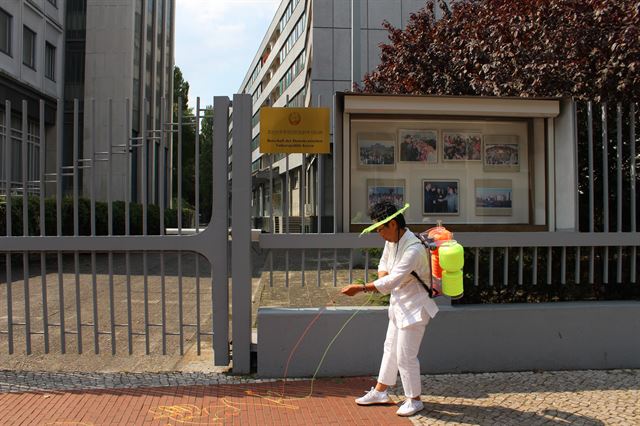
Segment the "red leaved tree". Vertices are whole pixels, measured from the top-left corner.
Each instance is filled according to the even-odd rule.
[[[640,98],[640,2],[631,0],[461,0],[452,2],[450,9],[443,1],[437,1],[444,15],[436,19],[434,0],[429,0],[421,11],[412,15],[405,30],[399,30],[385,21],[384,25],[389,31],[390,44],[381,44],[381,64],[364,78],[363,85],[358,91],[376,93],[508,96],[569,96],[599,100]]]

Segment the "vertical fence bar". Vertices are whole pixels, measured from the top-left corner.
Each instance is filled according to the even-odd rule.
[[[178,99],[178,146],[177,150],[178,162],[177,164],[178,168],[177,174],[178,196],[178,204],[177,206],[178,210],[177,214],[178,226],[178,235],[182,235],[182,166],[182,127],[183,123],[182,104],[183,100],[180,96]]]
[[[475,248],[474,249],[474,286],[478,288],[479,282],[479,248],[477,247]]]
[[[109,305],[110,323],[111,345],[111,349],[112,355],[116,355],[116,338],[115,315],[115,302],[113,274],[113,252],[110,251],[108,254],[108,271],[109,277],[108,281],[109,289]]]
[[[66,353],[66,339],[65,316],[65,305],[64,290],[63,265],[62,252],[57,252],[57,260],[58,282],[58,293],[59,311],[60,333],[60,337],[61,353],[64,354]]]
[[[565,246],[563,246],[561,250],[561,283],[562,285],[566,284],[566,261],[567,255]]]
[[[552,279],[552,247],[548,247],[547,250],[547,278],[547,285],[551,285]]]
[[[317,268],[316,272],[317,278],[317,286],[318,288],[321,287],[321,249],[318,249],[317,252]]]
[[[523,285],[523,247],[519,247],[518,264],[518,285],[521,286]]]
[[[575,257],[574,261],[575,263],[574,276],[574,280],[575,284],[580,284],[581,279],[580,274],[581,276],[581,248],[582,247],[578,246],[575,249]]]
[[[602,200],[603,206],[603,232],[609,232],[609,195],[608,158],[608,145],[607,112],[607,103],[603,101],[601,108],[602,114],[601,118],[602,124],[602,156],[603,196]],[[609,247],[605,246],[603,249],[603,275],[602,279],[604,284],[608,284],[609,266]]]
[[[368,283],[369,281],[369,251],[367,250],[365,250],[365,283]]]
[[[333,252],[333,286],[336,287],[337,287],[337,268],[338,258],[337,249],[334,249]]]
[[[353,270],[353,249],[349,249],[349,272],[348,279],[349,283],[352,283],[353,282],[353,278],[352,274]]]
[[[289,288],[289,251],[287,248],[285,251],[285,288]]]
[[[113,216],[112,193],[113,158],[113,102],[111,98],[108,100],[107,119],[107,165],[108,169],[107,184],[107,194],[108,216],[108,235],[113,236]],[[125,152],[125,159],[129,155]]]
[[[74,251],[74,260],[75,282],[75,294],[76,316],[76,328],[77,346],[78,354],[82,354],[83,349],[82,346],[82,326],[81,303],[80,281],[79,270],[80,269],[79,262],[79,252]]]
[[[132,296],[131,285],[130,262],[130,252],[127,251],[125,254],[126,284],[127,302],[127,327],[128,347],[129,355],[133,354],[133,337],[132,314]]]
[[[73,158],[72,162],[73,176],[73,206],[74,236],[78,236],[79,234],[78,200],[79,180],[78,157],[79,143],[78,127],[79,113],[79,100],[74,98],[73,113]]]
[[[12,146],[13,142],[12,137],[11,112],[11,102],[7,100],[5,104],[5,168],[6,178],[5,182],[6,192],[6,206],[5,210],[6,220],[6,236],[12,236],[12,199],[11,195],[12,191],[12,181],[13,177],[12,164]]]
[[[538,247],[534,247],[534,252],[532,268],[532,285],[537,285],[537,273],[538,253]]]
[[[6,281],[7,309],[7,320],[8,350],[9,354],[14,354],[13,333],[13,321],[12,298],[12,287],[13,283],[12,270],[12,257],[10,253],[6,253],[5,256],[7,283]]]
[[[99,343],[99,331],[98,302],[97,287],[96,264],[96,254],[94,250],[91,253],[92,285],[92,290],[93,312],[93,320],[94,342],[94,350],[95,354],[100,354]]]
[[[183,287],[182,264],[182,252],[178,250],[178,313],[179,341],[180,355],[184,355],[184,337],[183,314]]]
[[[28,207],[28,196],[29,198],[27,172],[28,174],[28,109],[28,105],[26,100],[22,100],[22,127],[21,140],[22,144],[21,149],[22,171],[22,208],[23,236],[26,237],[29,235]],[[23,279],[24,301],[25,331],[25,346],[27,355],[31,355],[31,336],[30,313],[30,291],[29,287],[30,283],[29,264],[29,252],[22,252],[23,260]]]
[[[46,236],[45,223],[45,184],[46,180],[45,159],[46,151],[45,124],[45,114],[44,101],[41,99],[39,103],[39,139],[40,143],[39,152],[39,190],[40,194],[39,198],[40,226],[40,236]]]
[[[595,231],[595,206],[594,183],[594,155],[593,146],[594,142],[593,131],[593,108],[592,103],[590,100],[587,104],[588,142],[588,171],[589,179],[588,183],[589,203],[589,232],[592,233]],[[591,246],[589,256],[589,283],[594,284],[594,274],[595,250],[593,246]]]
[[[201,310],[200,301],[200,275],[199,277],[200,269],[200,255],[197,253],[195,253],[195,275],[196,297],[196,333],[197,355],[200,356],[201,354],[201,327],[200,314]]]
[[[22,210],[23,232],[23,236],[29,236],[28,205],[28,199],[29,195],[28,184],[28,142],[28,120],[27,111],[28,105],[26,100],[22,100],[22,122],[21,143],[22,141],[21,150],[21,157],[22,168],[21,172],[22,184]]]
[[[147,114],[149,113],[149,109],[146,98],[142,103],[143,105],[143,116],[141,128],[141,139],[138,140],[142,143],[142,199],[142,228],[143,226],[142,235],[148,235],[148,223],[147,219],[148,213],[148,192],[149,178],[148,174],[149,170],[148,145],[148,141]]]
[[[617,232],[622,232],[622,210],[623,206],[622,199],[623,188],[622,171],[622,156],[623,152],[622,133],[622,104],[618,101],[616,108],[616,119],[617,141],[617,150],[616,154],[617,164]],[[622,283],[622,246],[618,246],[617,259],[617,266],[616,283]],[[631,162],[636,161],[633,158]]]
[[[302,249],[301,256],[301,286],[304,287],[305,287],[305,249]]]
[[[163,96],[161,99],[160,124],[161,126],[160,133],[159,176],[159,198],[158,202],[159,208],[159,218],[160,226],[159,235],[165,235],[165,195],[166,189],[165,185],[166,169],[165,127],[166,113],[166,100]]]
[[[229,349],[229,277],[228,264],[229,248],[228,225],[229,219],[228,180],[228,143],[229,113],[230,101],[227,96],[214,97],[214,117],[212,151],[212,193],[213,242],[217,256],[210,260],[211,264],[211,296],[213,344],[215,366],[228,365],[230,356]]]
[[[30,313],[29,271],[29,256],[28,252],[23,252],[23,277],[24,299],[25,332],[25,344],[26,354],[29,355],[31,354],[31,336]]]
[[[45,354],[49,354],[49,342],[48,309],[47,281],[46,274],[46,254],[42,251],[40,255],[41,275],[41,281],[42,303],[42,315],[44,343],[44,350]]]
[[[269,254],[269,287],[272,288],[273,286],[273,268],[274,264],[273,261],[273,257],[274,249],[270,249]]]
[[[125,102],[125,130],[126,134],[125,141],[125,153],[126,169],[125,180],[126,192],[125,215],[125,235],[130,235],[130,207],[132,196],[132,188],[133,182],[131,178],[132,167],[131,160],[132,147],[131,144],[130,110],[131,106],[129,97]]]
[[[269,213],[270,227],[269,231],[272,233],[275,233],[275,223],[273,203],[274,197],[273,188],[274,190],[273,179],[273,154],[268,154],[269,162],[269,192],[270,196],[269,209]]]
[[[95,209],[96,189],[96,176],[97,172],[96,157],[96,106],[95,99],[91,99],[91,114],[92,118],[91,129],[91,160],[90,164],[91,176],[91,195],[90,204],[91,236],[96,236],[96,213]]]
[[[200,99],[201,98],[197,97],[196,113],[195,122],[195,227],[196,233],[199,233],[199,214],[200,210],[199,193],[199,161],[200,151],[199,143],[200,121]]]
[[[633,160],[636,158],[636,136],[635,131],[636,109],[635,105],[632,101],[630,104],[630,155],[631,162],[630,169],[630,214],[631,232],[636,232],[636,223],[637,219],[636,212],[636,184],[637,180],[636,171],[636,161]],[[631,282],[636,283],[636,271],[637,247],[633,245],[632,249],[630,277]]]
[[[96,236],[96,212],[95,208],[97,167],[96,158],[96,101],[93,97],[91,100],[91,160],[90,164],[91,176],[90,221],[91,219],[91,236]],[[99,346],[99,327],[98,304],[97,286],[96,263],[96,253],[92,250],[91,255],[92,283],[93,313],[94,345],[94,350],[97,355],[100,351]]]
[[[494,283],[494,249],[492,246],[490,249],[489,271],[489,281],[488,283],[490,287],[493,287]]]
[[[63,150],[62,146],[63,132],[62,128],[63,124],[64,104],[62,99],[58,101],[56,116],[57,115],[56,123],[60,127],[57,134],[58,138],[56,142],[56,192],[56,236],[62,236],[62,215],[61,211],[62,205],[62,199],[63,179],[62,175],[63,167],[62,163],[63,161]]]
[[[284,233],[287,234],[290,232],[290,221],[289,214],[290,202],[289,198],[290,194],[289,181],[289,156],[288,152],[285,156],[285,170],[283,188],[283,213],[284,229]]]
[[[508,284],[508,268],[509,252],[509,248],[505,246],[504,250],[503,265],[503,285],[505,288]]]
[[[147,264],[148,260],[146,251],[142,252],[143,260],[143,285],[144,307],[144,317],[145,339],[145,352],[148,356],[150,353],[150,340],[149,311],[149,298],[148,285]],[[162,251],[160,254],[161,260],[160,264],[161,270],[161,285],[164,286],[164,254]]]

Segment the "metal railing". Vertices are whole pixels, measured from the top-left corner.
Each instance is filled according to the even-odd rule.
[[[58,352],[67,354],[71,343],[82,354],[90,344],[96,354],[104,351],[105,344],[113,355],[125,348],[130,355],[143,345],[145,354],[174,352],[184,353],[187,339],[195,339],[196,351],[200,355],[204,339],[210,339],[216,365],[229,365],[228,237],[227,132],[231,102],[225,97],[217,97],[214,103],[212,195],[216,201],[209,226],[202,230],[198,220],[200,209],[200,120],[213,118],[201,109],[199,97],[194,117],[183,117],[181,98],[178,102],[177,122],[169,120],[166,102],[162,100],[160,129],[141,128],[140,136],[115,135],[116,129],[130,129],[131,105],[127,98],[120,109],[123,120],[115,120],[113,100],[107,100],[104,115],[97,118],[96,100],[88,100],[84,114],[87,132],[81,141],[79,100],[74,100],[72,134],[73,156],[71,162],[63,163],[63,144],[45,139],[44,102],[40,103],[40,152],[46,153],[49,144],[56,144],[55,160],[40,154],[39,175],[30,181],[22,167],[22,193],[26,193],[29,184],[37,184],[40,190],[37,198],[20,197],[10,183],[6,183],[5,192],[12,195],[4,198],[4,236],[0,236],[0,314],[0,346],[12,354],[24,347],[24,354]],[[183,228],[183,128],[192,126],[195,134],[194,161],[195,224],[193,229]],[[169,231],[165,221],[166,199],[171,192],[165,185],[172,165],[163,153],[171,151],[172,139],[177,145],[177,217],[175,232]],[[126,170],[118,170],[125,178],[123,208],[124,229],[119,236],[114,227],[116,220],[114,171],[117,163]],[[248,371],[250,327],[245,347],[239,331],[234,347],[239,372]],[[235,113],[237,132],[250,132],[251,114],[250,110]],[[12,204],[16,199],[21,201],[21,236],[13,235],[16,217]],[[12,176],[11,144],[3,144],[4,172]],[[133,213],[132,185],[139,185],[142,214]],[[72,205],[63,201],[63,177],[71,178]],[[97,187],[106,188],[106,209],[97,209]],[[158,213],[159,233],[152,235],[149,219],[154,212]],[[97,122],[104,124],[103,145],[98,144]],[[79,225],[88,217],[90,230],[84,236]],[[37,227],[29,227],[29,213],[37,213]],[[140,220],[141,233],[133,235],[133,220]],[[139,182],[132,182],[132,167],[139,167]],[[246,303],[237,302],[237,308],[250,312],[248,297]],[[57,123],[62,124],[62,102],[58,102]],[[107,172],[101,176],[96,172],[100,163],[106,164]],[[55,198],[55,212],[46,207],[48,198]],[[8,101],[4,108],[9,122],[13,111]],[[98,224],[108,221],[105,233],[99,235]],[[142,153],[142,161],[135,163],[133,154],[136,150]],[[241,234],[235,234],[234,244],[244,244]],[[81,196],[81,190],[88,195],[88,210]],[[55,184],[53,191],[45,192],[48,183]],[[27,109],[25,100],[22,110],[24,124]],[[30,201],[37,206],[38,213],[28,207]],[[58,141],[62,141],[62,131],[59,126]],[[240,94],[237,103],[247,102]],[[146,101],[143,106],[143,117],[147,112]],[[238,166],[236,175],[246,170]],[[119,162],[113,160],[118,156],[126,159]],[[68,227],[66,221],[72,222],[72,233]],[[55,172],[46,173],[45,165]],[[238,133],[236,141],[246,136]],[[54,214],[55,222],[46,216]]]

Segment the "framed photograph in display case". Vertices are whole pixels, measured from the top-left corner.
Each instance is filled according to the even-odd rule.
[[[413,162],[434,163],[438,163],[437,138],[437,130],[405,129],[400,129],[398,138],[399,142],[399,162]]]
[[[466,131],[443,131],[443,161],[481,161],[482,147],[482,135],[480,132]]]
[[[395,169],[396,157],[395,137],[393,134],[377,133],[364,133],[357,136],[357,161],[358,168],[391,170]]]
[[[518,135],[485,135],[483,149],[483,170],[486,172],[520,172],[520,147]]]
[[[513,209],[512,182],[510,179],[475,179],[475,212],[477,216],[512,216]]]
[[[459,180],[422,179],[422,211],[424,216],[456,215],[460,214]]]
[[[381,201],[390,201],[400,208],[405,204],[406,198],[405,179],[367,179],[366,183],[367,187],[367,194],[366,207],[368,212],[372,206]]]

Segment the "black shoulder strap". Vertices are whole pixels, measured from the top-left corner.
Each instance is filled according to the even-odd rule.
[[[414,276],[427,292],[430,298],[434,298],[434,293],[432,289],[432,278],[431,274],[429,274],[429,278],[430,284],[429,286],[423,281],[415,271],[412,271],[410,274]],[[420,244],[424,247],[428,254],[429,262],[430,260],[431,254],[429,249],[424,243],[422,239],[416,234],[413,234],[417,236],[420,242],[419,243]],[[410,245],[414,245],[418,243],[414,243]]]
[[[430,298],[432,298],[434,297],[432,289],[428,286],[425,283],[418,275],[415,271],[412,271],[411,273],[419,282],[427,292]]]

